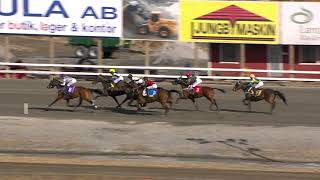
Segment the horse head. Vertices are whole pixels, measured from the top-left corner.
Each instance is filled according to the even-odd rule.
[[[240,80],[236,82],[232,90],[235,91],[239,90],[240,89],[244,90],[246,86],[245,85],[242,81],[240,81]]]
[[[95,78],[92,80],[92,85],[96,85],[97,83],[102,82],[100,78],[99,77],[99,76]]]
[[[49,83],[47,87],[49,89],[56,87],[59,88],[61,87],[61,83],[59,79],[55,77],[55,78],[52,79]]]

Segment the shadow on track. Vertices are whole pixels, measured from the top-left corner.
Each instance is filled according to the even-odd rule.
[[[176,111],[187,112],[193,111],[196,112],[200,112],[196,110],[185,109],[175,108],[171,108],[172,111]],[[158,107],[160,108],[155,107],[151,107],[147,109],[161,110],[164,109],[162,108]]]
[[[47,109],[49,108],[43,108],[33,107],[28,108],[31,110],[40,110],[48,112],[49,111],[63,112],[76,112],[74,110],[70,109],[64,109],[52,108],[49,110]]]
[[[257,111],[253,111],[243,110],[229,109],[221,109],[220,111],[228,112],[243,113],[259,114],[264,114],[269,115],[271,114],[267,112]]]
[[[106,110],[116,113],[118,113],[128,115],[139,115],[141,116],[148,115],[152,116],[150,115],[159,115],[157,114],[153,114],[158,112],[154,111],[148,111],[146,110],[138,112],[135,110],[126,109],[122,108],[121,108],[105,107],[102,109]]]

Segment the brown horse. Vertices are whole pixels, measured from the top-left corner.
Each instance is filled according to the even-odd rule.
[[[98,75],[92,82],[92,84],[94,84],[101,83],[103,87],[103,91],[105,96],[111,96],[117,104],[117,107],[115,108],[121,108],[122,104],[124,104],[127,100],[131,99],[131,98],[133,94],[131,90],[131,85],[124,82],[125,81],[120,81],[118,87],[112,88],[112,81],[110,80],[105,79],[102,75]],[[122,95],[126,95],[126,97],[120,104],[116,97]]]
[[[58,90],[58,95],[54,101],[48,105],[48,109],[47,109],[48,111],[50,107],[58,101],[62,99],[65,99],[68,104],[70,99],[79,98],[79,103],[74,108],[74,110],[81,105],[83,100],[87,101],[88,102],[92,105],[92,107],[96,109],[97,107],[94,100],[101,96],[103,96],[103,92],[100,90],[84,88],[85,87],[75,87],[75,88],[74,92],[67,96],[67,99],[66,97],[63,88],[64,90],[64,86],[60,85],[62,84],[59,80],[58,78],[53,78],[47,87],[48,88],[50,89],[56,87]],[[96,95],[95,97],[93,96]]]
[[[238,81],[233,88],[233,91],[236,91],[242,89],[245,94],[245,98],[242,100],[243,104],[248,106],[249,111],[251,111],[251,102],[253,101],[255,102],[263,100],[271,104],[270,112],[272,115],[273,110],[275,109],[276,101],[276,97],[279,97],[287,106],[287,101],[283,93],[274,90],[269,88],[261,89],[259,90],[258,88],[256,91],[256,96],[253,96],[253,93],[249,91],[249,88],[251,87],[248,86],[249,82],[244,82]]]
[[[144,86],[139,86],[141,87],[134,88],[133,91],[134,93],[134,97],[136,97],[137,105],[136,103],[137,111],[143,110],[140,108],[146,106],[147,103],[159,102],[165,110],[165,115],[167,115],[169,111],[169,110],[172,106],[172,98],[171,93],[175,92],[181,96],[180,92],[175,90],[168,90],[161,88],[157,88],[157,92],[155,96],[151,97],[147,96],[143,96],[143,92],[145,88]],[[132,102],[131,100],[130,104]]]
[[[182,93],[183,95],[178,98],[176,102],[177,104],[180,99],[190,99],[193,103],[196,108],[196,110],[199,110],[199,108],[195,100],[197,98],[206,97],[211,103],[209,109],[210,110],[212,110],[212,106],[214,105],[216,106],[216,110],[219,111],[219,108],[215,99],[215,89],[223,93],[225,93],[225,91],[224,89],[208,87],[209,86],[202,86],[199,92],[191,93],[189,89],[188,88],[189,84],[186,79],[184,79],[181,77],[180,77],[174,81],[173,84],[176,85],[180,85],[182,89]]]

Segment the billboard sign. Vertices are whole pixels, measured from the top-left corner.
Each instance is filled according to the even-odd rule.
[[[278,3],[272,2],[248,2],[214,1],[181,0],[181,21],[180,36],[182,41],[205,42],[230,43],[246,43],[269,44],[277,44],[279,40]]]
[[[122,0],[110,0],[106,1],[96,0],[61,0],[57,1],[47,0],[0,0],[0,15],[1,19],[0,24],[0,33],[15,34],[25,34],[48,35],[60,35],[83,36],[121,37],[122,31]]]
[[[180,9],[178,0],[159,1],[149,0],[124,0],[123,7],[123,15],[124,19],[123,22],[123,39],[146,40],[162,40],[166,41],[171,40],[178,40],[178,20]]]
[[[281,44],[288,44],[309,45],[320,45],[320,7],[319,3],[313,2],[296,2],[292,3],[282,2],[281,5],[281,29],[280,27],[281,35]]]

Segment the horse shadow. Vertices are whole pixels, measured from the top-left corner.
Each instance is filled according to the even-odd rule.
[[[158,112],[154,111],[151,111],[145,110],[137,112],[136,110],[127,109],[123,108],[122,108],[106,107],[103,107],[103,110],[111,111],[111,112],[123,114],[128,115],[138,115],[145,116],[143,115],[151,116],[156,114],[153,114]]]
[[[232,139],[232,138],[224,140],[214,141],[210,141],[203,138],[188,138],[185,140],[190,141],[200,144],[207,144],[212,143],[214,142],[219,143],[234,149],[239,150],[243,152],[251,155],[261,160],[267,161],[270,162],[284,162],[282,161],[270,158],[261,154],[262,150],[258,148],[252,147],[249,143],[247,139]]]
[[[74,110],[70,109],[55,108],[49,108],[35,107],[31,107],[28,109],[33,110],[37,110],[48,111],[63,112],[74,112]]]
[[[49,111],[54,112],[82,112],[91,113],[95,113],[96,110],[99,110],[99,108],[97,109],[90,107],[92,106],[85,107],[87,106],[81,106],[76,109],[58,108],[51,108],[35,107],[31,107],[28,109],[33,110],[41,110],[47,112],[51,112]],[[73,106],[66,106],[69,107],[75,107]],[[84,108],[81,108],[82,107]]]
[[[257,111],[242,110],[233,109],[229,109],[223,108],[224,109],[220,109],[220,111],[229,112],[244,113],[260,114],[264,114],[269,115],[271,114],[269,112]]]
[[[173,108],[175,107],[171,108],[170,107],[170,111],[185,112],[195,111],[196,113],[197,110],[184,109],[178,108]],[[163,108],[151,107],[152,108],[148,108],[148,109],[163,110]]]

